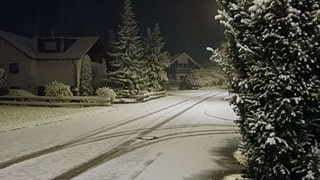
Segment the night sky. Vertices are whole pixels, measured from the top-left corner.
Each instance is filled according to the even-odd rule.
[[[31,37],[36,36],[49,36],[52,32],[52,28],[55,36],[101,36],[103,41],[106,42],[111,31],[118,31],[118,26],[121,21],[121,17],[123,6],[123,0],[11,0],[1,1],[0,14],[0,29],[9,32]],[[172,56],[173,54],[185,51],[200,63],[205,63],[211,54],[204,49],[208,46],[218,47],[223,40],[223,31],[222,26],[215,21],[214,17],[217,13],[217,5],[215,0],[132,0],[141,35],[145,34],[146,28],[153,27],[155,23],[159,23],[162,35],[165,39],[166,43],[166,48]]]

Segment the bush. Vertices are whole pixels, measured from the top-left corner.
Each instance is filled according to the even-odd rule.
[[[107,99],[111,98],[110,99],[110,101],[113,102],[116,96],[116,95],[115,91],[110,88],[106,87],[101,87],[103,88],[98,88],[96,91],[97,96],[101,98],[103,102]]]
[[[226,77],[223,76],[221,70],[220,70],[213,68],[209,68],[207,69],[197,69],[192,71],[185,79],[180,85],[180,89],[196,89],[204,87],[225,87],[226,85]]]
[[[86,55],[83,60],[82,63],[81,73],[80,80],[80,95],[83,96],[88,96],[93,95],[94,90],[93,89],[93,71],[91,65],[91,61],[90,57]]]
[[[0,96],[5,95],[7,95],[9,91],[8,92],[7,82],[7,78],[5,74],[5,70],[2,68],[0,68]]]
[[[48,85],[45,86],[45,96],[61,97],[66,96],[71,96],[73,95],[70,89],[70,86],[69,86],[57,81],[54,81],[52,82]]]

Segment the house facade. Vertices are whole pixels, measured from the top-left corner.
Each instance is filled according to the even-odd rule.
[[[188,74],[194,69],[200,68],[201,67],[194,59],[190,57],[187,53],[183,52],[175,55],[170,58],[170,65],[167,71],[168,78],[170,82],[179,82],[183,81]]]
[[[0,66],[5,69],[8,81],[8,87],[12,89],[23,89],[38,95],[43,95],[45,85],[46,85],[55,80],[59,81],[70,86],[74,94],[78,94],[80,82],[80,76],[82,61],[87,55],[91,58],[94,75],[97,78],[103,76],[106,72],[105,52],[98,37],[57,37],[35,38],[29,38],[1,31],[0,32]]]

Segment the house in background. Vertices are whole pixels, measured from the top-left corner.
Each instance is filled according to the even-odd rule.
[[[8,82],[8,87],[12,89],[23,89],[42,96],[44,92],[44,86],[55,80],[59,81],[72,87],[71,90],[76,94],[78,94],[80,82],[80,76],[82,61],[86,55],[91,58],[94,76],[96,78],[104,76],[106,72],[105,51],[98,37],[59,37],[29,38],[1,31],[0,32],[0,64],[6,71]]]
[[[183,52],[175,55],[170,58],[170,65],[168,69],[167,67],[167,73],[169,81],[170,82],[179,82],[183,81],[186,76],[194,69],[201,68],[201,67],[194,59],[190,57],[187,53]]]

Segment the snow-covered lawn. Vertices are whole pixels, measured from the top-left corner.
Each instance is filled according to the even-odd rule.
[[[12,106],[0,105],[0,132],[27,127],[59,121],[68,119],[76,116],[80,116],[84,114],[89,112],[102,110],[107,109],[113,107],[54,107],[42,107],[20,106]]]

